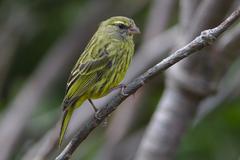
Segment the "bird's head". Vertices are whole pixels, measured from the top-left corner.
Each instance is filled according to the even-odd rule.
[[[140,32],[139,28],[138,28],[133,20],[129,18],[121,16],[115,16],[117,17],[112,17],[102,22],[99,28],[99,30],[107,34],[110,34],[118,36],[122,38],[126,38],[133,37],[133,35],[137,34],[141,33]]]

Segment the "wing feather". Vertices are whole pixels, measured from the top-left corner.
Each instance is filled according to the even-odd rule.
[[[64,109],[74,102],[81,96],[85,93],[88,88],[98,81],[104,73],[105,71],[105,67],[108,67],[109,65],[112,61],[111,56],[110,56],[106,53],[100,55],[104,55],[102,57],[89,60],[83,63],[76,64],[76,65],[72,71],[67,83],[66,94],[63,102],[64,104]]]

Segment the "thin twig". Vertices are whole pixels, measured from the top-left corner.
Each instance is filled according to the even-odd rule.
[[[97,115],[98,119],[94,118],[97,116],[92,116],[85,126],[82,127],[65,148],[61,153],[55,160],[68,160],[83,140],[87,138],[91,131],[99,125],[104,119],[106,117],[117,108],[117,106],[127,98],[127,97],[134,93],[145,83],[163,71],[167,69],[173,65],[181,60],[202,49],[207,46],[211,45],[216,39],[216,38],[231,26],[240,16],[240,8],[239,8],[234,12],[224,21],[218,26],[212,29],[206,30],[188,44],[182,48],[178,50],[162,61],[151,68],[146,72],[128,84],[124,92],[129,95],[128,96],[124,96],[120,94],[116,95],[109,103],[98,111]]]

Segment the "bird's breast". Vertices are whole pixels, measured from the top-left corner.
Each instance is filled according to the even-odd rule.
[[[134,46],[131,44],[124,42],[117,42],[117,41],[107,46],[109,47],[107,49],[108,54],[114,55],[111,61],[107,66],[99,81],[92,87],[91,92],[91,98],[99,98],[104,96],[109,93],[110,90],[118,85],[124,78],[130,63],[131,62],[134,50]]]

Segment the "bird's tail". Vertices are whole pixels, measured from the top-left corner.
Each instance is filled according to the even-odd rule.
[[[70,106],[72,107],[70,107],[64,111],[62,121],[60,133],[59,138],[59,147],[61,146],[66,130],[71,119],[74,109],[74,107]]]

